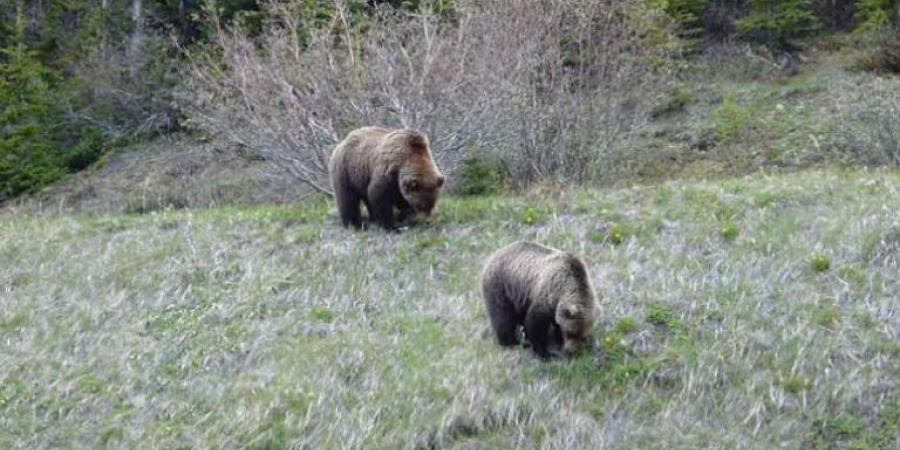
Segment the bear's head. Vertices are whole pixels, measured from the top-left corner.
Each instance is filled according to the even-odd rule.
[[[589,335],[593,319],[591,310],[577,303],[560,302],[557,308],[555,316],[555,321],[559,327],[563,342],[562,349],[565,354],[572,354],[578,351],[587,339]]]
[[[445,178],[439,171],[432,158],[427,139],[423,134],[416,132],[409,132],[405,142],[409,149],[408,155],[399,172],[399,186],[401,194],[406,201],[418,212],[430,215],[433,211],[437,202],[439,193],[445,182]]]
[[[585,265],[578,257],[566,252],[561,258],[563,262],[563,269],[558,272],[564,274],[563,281],[557,281],[557,288],[561,295],[557,304],[554,320],[559,327],[562,337],[564,354],[571,354],[577,352],[588,338],[593,324],[595,297]]]

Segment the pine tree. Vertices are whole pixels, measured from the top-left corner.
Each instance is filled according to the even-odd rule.
[[[667,14],[674,18],[681,26],[684,33],[693,36],[699,34],[703,26],[703,18],[704,12],[707,6],[708,0],[668,0],[665,9]]]
[[[64,173],[53,138],[53,124],[50,81],[53,73],[41,63],[36,54],[25,45],[25,26],[21,7],[18,12],[12,43],[0,51],[6,63],[0,65],[0,200],[31,190],[54,181]]]
[[[749,0],[750,11],[747,15],[736,22],[738,32],[743,38],[762,43],[773,48],[783,49],[788,48],[790,39],[808,35],[818,30],[820,26],[819,20],[813,12],[810,0]]]
[[[860,29],[865,30],[870,30],[882,27],[892,22],[896,25],[900,11],[900,1],[896,0],[857,0],[856,5],[859,12],[858,16],[859,18]]]

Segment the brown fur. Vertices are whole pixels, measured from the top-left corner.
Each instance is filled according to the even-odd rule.
[[[430,215],[435,207],[444,178],[434,163],[426,135],[414,130],[392,130],[376,127],[365,127],[353,131],[334,149],[329,164],[330,175],[341,220],[343,226],[361,228],[360,201],[365,205],[369,213],[369,219],[389,230],[397,229],[397,223],[417,212]],[[400,213],[395,215],[395,207]]]
[[[536,353],[543,358],[550,356],[554,339],[562,340],[562,353],[569,354],[574,353],[588,337],[593,321],[595,297],[583,262],[575,255],[529,242],[516,242],[497,251],[490,256],[483,271],[482,280],[482,290],[488,314],[499,344],[503,346],[519,345],[518,327],[523,327],[525,336]]]

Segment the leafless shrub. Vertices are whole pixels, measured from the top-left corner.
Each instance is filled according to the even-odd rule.
[[[875,41],[872,44],[871,50],[861,58],[857,65],[861,69],[874,72],[900,74],[900,31],[894,28],[891,28],[874,33],[871,39]]]
[[[900,165],[900,130],[897,126],[900,121],[900,99],[897,95],[898,83],[896,79],[878,77],[867,73],[846,81],[847,84],[836,89],[835,108],[838,114],[838,137],[840,146],[854,162],[870,165]]]
[[[182,96],[183,106],[193,124],[251,148],[299,180],[323,192],[329,192],[325,168],[332,147],[351,128],[373,124],[421,129],[429,134],[438,164],[451,175],[461,156],[470,152],[502,162],[514,179],[524,184],[548,178],[582,181],[603,174],[605,155],[626,146],[634,130],[644,122],[656,82],[651,65],[654,49],[642,42],[637,2],[609,0],[549,0],[540,2],[488,0],[460,2],[452,22],[426,11],[410,14],[386,8],[377,11],[366,33],[357,33],[337,1],[333,26],[316,30],[299,23],[292,4],[271,5],[278,19],[256,43],[240,30],[215,27],[215,56],[194,53]],[[301,37],[298,29],[315,30]]]

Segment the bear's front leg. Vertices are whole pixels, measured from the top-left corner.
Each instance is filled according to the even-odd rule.
[[[400,196],[397,201],[396,205],[398,212],[397,219],[397,223],[401,226],[409,226],[415,224],[415,212],[410,204],[404,199]]]
[[[553,322],[553,313],[545,308],[533,305],[528,311],[525,318],[524,327],[525,335],[531,345],[533,351],[542,359],[546,359],[553,356],[548,350],[548,336],[550,327]]]

